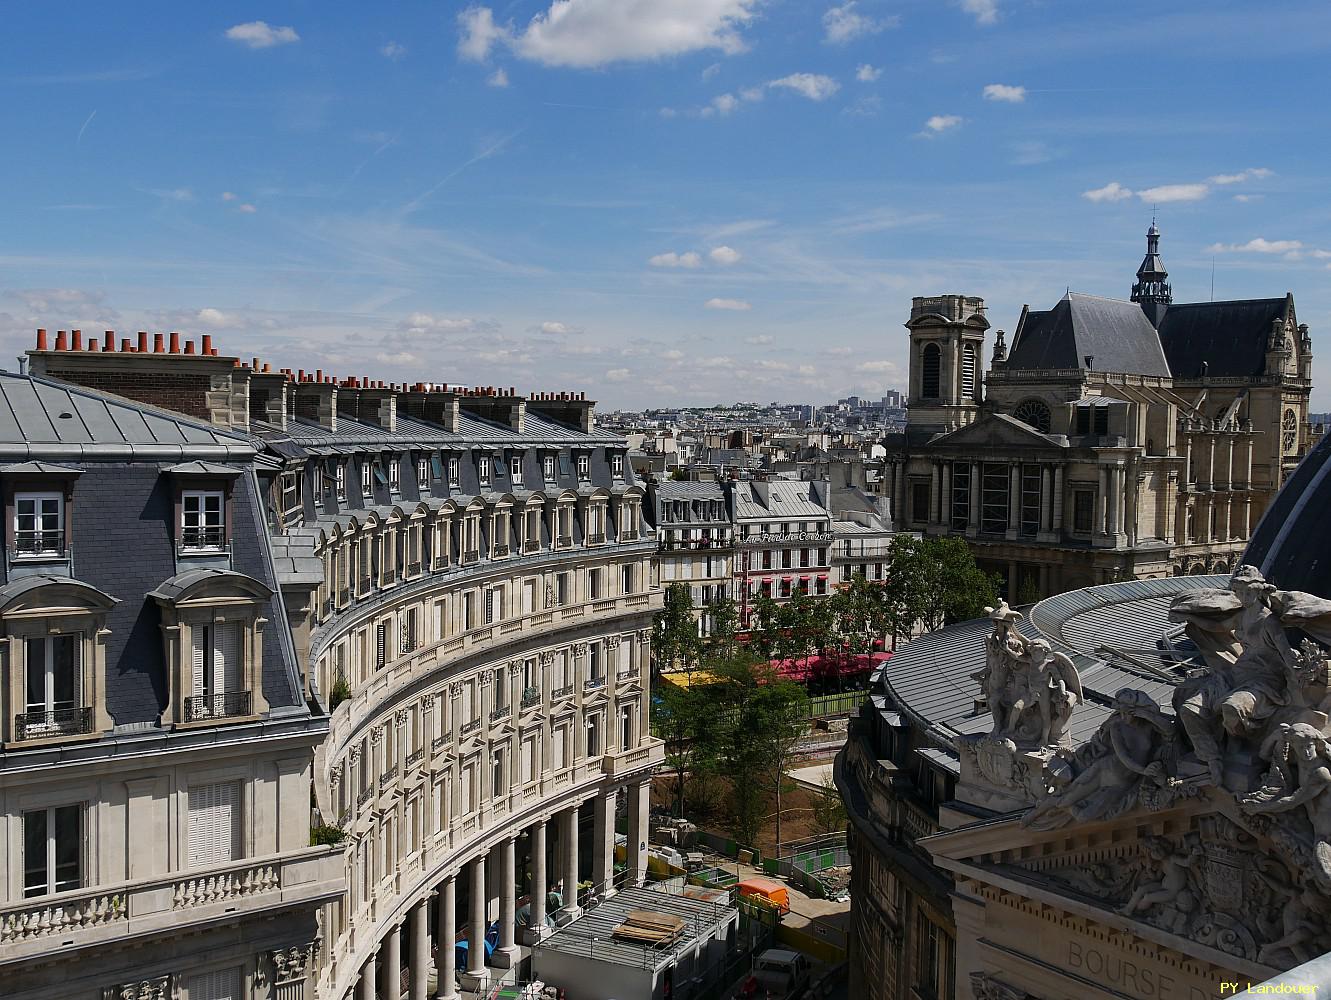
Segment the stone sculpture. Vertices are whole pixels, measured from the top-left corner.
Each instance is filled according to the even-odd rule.
[[[1011,739],[1020,747],[1037,748],[1059,743],[1073,709],[1083,697],[1079,676],[1071,659],[1062,653],[1053,651],[1049,643],[1042,639],[1026,639],[1014,627],[1021,615],[1001,601],[998,607],[986,609],[995,626],[986,640],[984,668],[972,676],[980,681],[993,722],[990,736]]]

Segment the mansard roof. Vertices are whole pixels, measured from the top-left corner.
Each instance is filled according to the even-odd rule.
[[[1160,324],[1159,335],[1173,375],[1181,379],[1201,377],[1201,364],[1206,363],[1208,377],[1249,377],[1265,374],[1267,344],[1274,320],[1293,319],[1292,295],[1280,298],[1175,304],[1168,307]]]
[[[1158,335],[1137,303],[1070,292],[1053,309],[1045,311],[1025,311],[1020,319],[1006,363],[1006,371],[1092,369],[1098,371],[1168,377],[1171,371]]]

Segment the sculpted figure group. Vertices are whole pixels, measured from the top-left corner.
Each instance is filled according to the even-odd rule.
[[[981,682],[995,724],[991,735],[1011,739],[1019,746],[1047,746],[1060,743],[1073,708],[1084,698],[1079,676],[1071,658],[1054,650],[1044,639],[1028,639],[1017,631],[1015,624],[1022,616],[1002,601],[998,607],[986,609],[995,627],[987,639],[984,667],[974,677]]]

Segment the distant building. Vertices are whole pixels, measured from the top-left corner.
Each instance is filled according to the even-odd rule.
[[[662,587],[678,584],[688,584],[702,635],[711,634],[709,606],[730,596],[734,546],[730,504],[725,488],[717,481],[673,482],[649,483],[647,494],[648,515],[656,529]]]

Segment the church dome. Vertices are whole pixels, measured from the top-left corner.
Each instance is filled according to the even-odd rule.
[[[1331,436],[1325,436],[1307,455],[1285,483],[1253,534],[1241,562],[1257,566],[1268,580],[1282,590],[1299,590],[1331,598],[1331,533],[1326,524],[1327,511],[1331,509]]]

